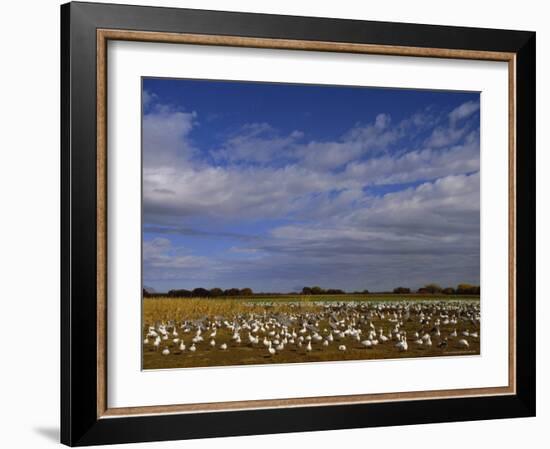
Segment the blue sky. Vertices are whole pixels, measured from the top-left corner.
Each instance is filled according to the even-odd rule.
[[[451,286],[461,282],[479,283],[479,93],[197,80],[143,79],[143,283],[161,292],[173,288],[251,287],[256,291],[293,291],[309,285],[348,290],[388,290],[400,285],[416,288],[432,281]]]

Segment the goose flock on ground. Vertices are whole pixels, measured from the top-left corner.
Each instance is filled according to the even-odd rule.
[[[193,320],[185,319],[161,321],[144,325],[144,351],[159,353],[163,356],[181,356],[197,354],[203,351],[234,352],[242,348],[253,349],[261,356],[274,359],[288,351],[303,358],[315,351],[337,351],[341,354],[351,350],[371,350],[383,347],[398,357],[410,352],[418,353],[419,349],[430,350],[431,355],[436,348],[441,354],[466,352],[473,344],[479,347],[480,329],[480,309],[478,301],[421,301],[366,302],[346,302],[330,303],[319,301],[315,311],[301,309],[300,304],[289,304],[289,312],[278,312],[273,304],[265,303],[263,313],[252,312],[236,314],[230,317],[214,316]]]

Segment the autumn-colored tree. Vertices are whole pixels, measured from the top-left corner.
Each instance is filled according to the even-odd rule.
[[[479,294],[480,292],[480,287],[475,285],[467,284],[463,283],[465,284],[460,284],[457,286],[456,293],[459,294]]]

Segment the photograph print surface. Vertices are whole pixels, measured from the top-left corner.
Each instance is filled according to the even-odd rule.
[[[142,78],[142,273],[143,277],[142,318],[143,369],[153,369],[444,356],[477,355],[480,351],[480,94],[471,92],[158,78]]]

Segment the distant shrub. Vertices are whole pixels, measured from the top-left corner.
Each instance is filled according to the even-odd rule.
[[[480,294],[480,287],[478,286],[467,284],[460,284],[457,286],[456,293],[459,294],[467,294],[465,295],[472,294]]]
[[[425,290],[426,288],[427,293],[431,293],[433,294],[437,293],[441,293],[442,289],[439,285],[435,283],[431,283],[424,286]]]

